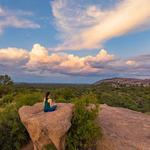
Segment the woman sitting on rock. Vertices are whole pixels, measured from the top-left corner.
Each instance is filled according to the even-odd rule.
[[[45,94],[44,103],[44,112],[48,112],[55,111],[57,107],[57,106],[54,101],[50,98],[50,92],[48,92]]]

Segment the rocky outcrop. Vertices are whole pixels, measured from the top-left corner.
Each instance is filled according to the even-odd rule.
[[[123,86],[121,85],[128,86],[138,86],[149,87],[150,85],[150,79],[142,79],[128,78],[109,78],[111,79],[106,79],[98,81],[93,84],[98,85],[102,83],[106,83],[110,84],[114,87],[119,87],[120,85]]]
[[[19,109],[19,114],[22,122],[28,131],[34,146],[34,150],[40,150],[42,149],[44,145],[51,144],[51,143],[55,145],[55,147],[59,150],[64,150],[65,141],[65,137],[67,132],[71,125],[71,120],[72,116],[73,106],[72,104],[59,103],[57,104],[58,106],[57,110],[53,112],[46,112],[48,113],[43,112],[43,105],[42,103],[38,103],[32,106],[24,106]]]
[[[148,115],[138,112],[123,108],[110,107],[110,106],[105,105],[101,105],[101,111],[98,117],[98,121],[100,124],[102,128],[103,132],[103,138],[98,143],[98,150],[150,150],[150,115]]]
[[[123,108],[115,107],[111,107],[104,104],[100,106],[99,114],[97,119],[99,124],[102,128],[103,136],[97,143],[97,150],[150,150],[150,115],[148,115],[138,112]],[[52,143],[55,145],[58,150],[64,150],[65,138],[67,132],[71,125],[71,120],[73,109],[73,104],[67,104],[59,103],[56,111],[48,113],[44,113],[42,107],[43,109],[42,103],[38,103],[32,106],[24,106],[19,109],[19,113],[21,120],[25,126],[29,133],[34,145],[34,149],[38,149],[41,150],[44,145]]]

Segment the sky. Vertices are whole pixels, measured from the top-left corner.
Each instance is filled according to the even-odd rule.
[[[98,80],[116,77],[141,78],[143,79],[150,78],[150,0],[10,0],[0,0],[0,74],[9,74],[15,82],[26,82],[59,83],[92,83]]]

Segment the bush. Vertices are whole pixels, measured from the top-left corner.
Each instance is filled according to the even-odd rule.
[[[5,94],[11,93],[11,92],[13,89],[13,80],[12,82],[11,77],[5,74],[6,75],[0,75],[0,98],[4,96],[2,95],[7,95]]]
[[[29,93],[25,95],[20,93],[13,98],[17,100],[15,102],[6,106],[6,107],[0,115],[0,148],[3,150],[12,150],[10,149],[20,150],[22,146],[28,142],[29,140],[29,136],[25,128],[22,124],[19,117],[18,112],[18,108],[24,105],[31,105],[35,103],[40,100],[41,100],[41,93]]]
[[[2,150],[9,150],[14,149],[19,150],[21,146],[27,143],[29,138],[28,134],[26,130],[20,121],[18,114],[18,113],[17,109],[13,106],[10,106],[6,108],[0,116],[0,146]]]
[[[14,96],[11,92],[11,94],[8,94],[2,97],[0,101],[0,106],[3,107],[8,104],[12,102],[14,100]]]
[[[39,92],[31,92],[33,93],[29,92],[31,93],[21,94],[21,93],[16,96],[16,104],[17,108],[18,108],[24,105],[32,105],[36,103],[37,102],[42,101],[42,94]]]
[[[54,144],[49,144],[45,146],[41,149],[44,150],[57,150]]]
[[[98,112],[98,106],[96,103],[95,95],[94,97],[92,94],[88,94],[90,95],[82,96],[80,100],[74,100],[75,106],[74,114],[71,122],[72,124],[72,125],[68,133],[67,140],[66,149],[69,150],[87,150],[89,149],[94,150],[96,145],[96,141],[98,137],[102,136],[101,130],[97,123],[95,122]],[[95,102],[95,107],[92,109],[87,109],[87,106],[90,106],[90,102],[93,101],[94,104]]]
[[[83,91],[79,91],[79,89],[71,87],[62,87],[60,88],[55,89],[51,90],[50,89],[51,94],[54,99],[60,99],[61,101],[61,99],[66,101],[67,102],[71,101],[69,100],[76,97],[78,97],[81,93]]]

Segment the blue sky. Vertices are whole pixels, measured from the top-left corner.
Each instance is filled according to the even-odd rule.
[[[2,74],[6,73],[11,75],[14,80],[20,82],[45,82],[90,83],[100,79],[111,77],[124,77],[149,78],[149,69],[150,61],[148,61],[150,53],[150,8],[148,0],[106,0],[53,0],[54,1],[46,0],[12,0],[0,0],[0,73]],[[139,59],[140,58],[144,58],[147,56],[145,60]]]

